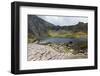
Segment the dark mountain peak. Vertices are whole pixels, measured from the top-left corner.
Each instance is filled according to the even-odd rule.
[[[80,22],[77,24],[84,24],[84,22]]]
[[[79,21],[77,25],[85,25],[89,23],[80,22]]]
[[[48,26],[55,26],[55,25],[39,17],[35,15],[28,15],[28,17],[37,22],[45,23],[47,27]]]
[[[45,37],[49,34],[47,34],[48,29],[47,28],[51,26],[56,26],[42,19],[35,15],[28,15],[28,31],[34,35],[39,39],[40,38]]]

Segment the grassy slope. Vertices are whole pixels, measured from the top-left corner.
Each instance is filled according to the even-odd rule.
[[[49,30],[48,33],[49,38],[50,37],[54,37],[55,39],[55,37],[68,38],[86,38],[87,37],[87,33],[82,32],[78,32],[72,33],[74,32],[61,31],[55,31],[57,32]]]

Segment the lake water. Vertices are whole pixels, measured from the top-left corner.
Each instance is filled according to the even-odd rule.
[[[40,40],[40,44],[53,43],[69,43],[70,42],[75,43],[81,41],[86,41],[86,39],[80,39],[68,38],[48,38]]]

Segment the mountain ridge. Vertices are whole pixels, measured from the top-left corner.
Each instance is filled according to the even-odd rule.
[[[28,15],[28,33],[30,33],[36,37],[37,39],[41,39],[47,37],[48,37],[48,31],[51,30],[59,31],[62,30],[74,32],[81,32],[79,31],[86,32],[87,34],[88,26],[87,28],[88,23],[79,22],[78,24],[69,26],[57,26],[51,23],[46,21],[47,20],[44,20],[41,18],[35,15]]]

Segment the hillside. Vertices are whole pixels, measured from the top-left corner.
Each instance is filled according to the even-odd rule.
[[[35,37],[39,39],[45,37],[47,37],[48,33],[47,32],[49,27],[54,26],[56,26],[42,19],[37,16],[33,15],[28,15],[28,32],[34,35],[35,35]]]
[[[42,20],[44,19],[37,17],[39,16],[33,15],[28,15],[28,40],[29,42],[33,42],[37,40],[40,40],[44,38],[51,37],[61,37],[72,38],[76,38],[82,36],[88,37],[87,36],[88,26],[87,28],[88,23],[79,22],[78,24],[74,25],[65,26],[55,25],[51,23],[46,21],[47,20]]]

